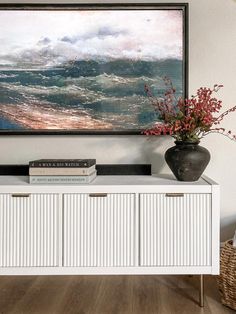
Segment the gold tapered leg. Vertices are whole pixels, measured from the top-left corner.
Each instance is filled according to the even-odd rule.
[[[200,307],[204,307],[204,275],[200,275],[200,282],[199,297],[199,303]]]

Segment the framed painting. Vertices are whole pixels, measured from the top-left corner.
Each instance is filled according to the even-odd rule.
[[[178,95],[186,97],[188,82],[188,4],[172,4],[50,4],[0,4],[0,40],[1,44],[0,59],[0,134],[139,134],[152,125],[156,117],[144,90],[145,83],[152,89],[154,94],[163,91],[165,87],[162,79],[165,75],[172,80]]]

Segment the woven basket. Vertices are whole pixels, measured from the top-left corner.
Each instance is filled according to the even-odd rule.
[[[220,276],[218,276],[218,281],[219,289],[221,296],[221,300],[222,304],[223,304],[235,310],[236,310],[236,247],[233,247],[232,242],[232,240],[227,240],[229,241],[226,241],[223,249],[222,250],[220,260]]]

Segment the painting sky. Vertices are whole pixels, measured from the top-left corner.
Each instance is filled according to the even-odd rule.
[[[182,28],[182,11],[174,10],[139,10],[135,11],[53,11],[0,11],[0,40],[1,44],[0,59],[0,66],[7,68],[40,67],[38,68],[57,66],[61,65],[71,60],[93,60],[104,61],[118,59],[125,59],[155,61],[165,59],[177,59],[182,60],[182,51],[183,41]]]

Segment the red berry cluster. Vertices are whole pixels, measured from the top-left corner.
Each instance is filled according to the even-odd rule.
[[[236,140],[236,136],[232,135],[232,131],[227,131],[223,128],[215,127],[223,120],[225,116],[232,112],[236,111],[236,106],[233,107],[219,115],[220,110],[222,107],[222,101],[216,99],[213,95],[219,91],[219,89],[224,86],[215,84],[213,88],[202,87],[198,89],[196,95],[188,99],[177,98],[175,94],[176,91],[172,84],[171,80],[165,76],[164,81],[166,86],[166,90],[163,97],[154,97],[150,89],[146,84],[144,88],[147,95],[150,99],[159,120],[152,128],[145,131],[145,135],[162,135],[169,134],[179,141],[199,141],[201,138],[210,133],[221,133],[234,140]]]

